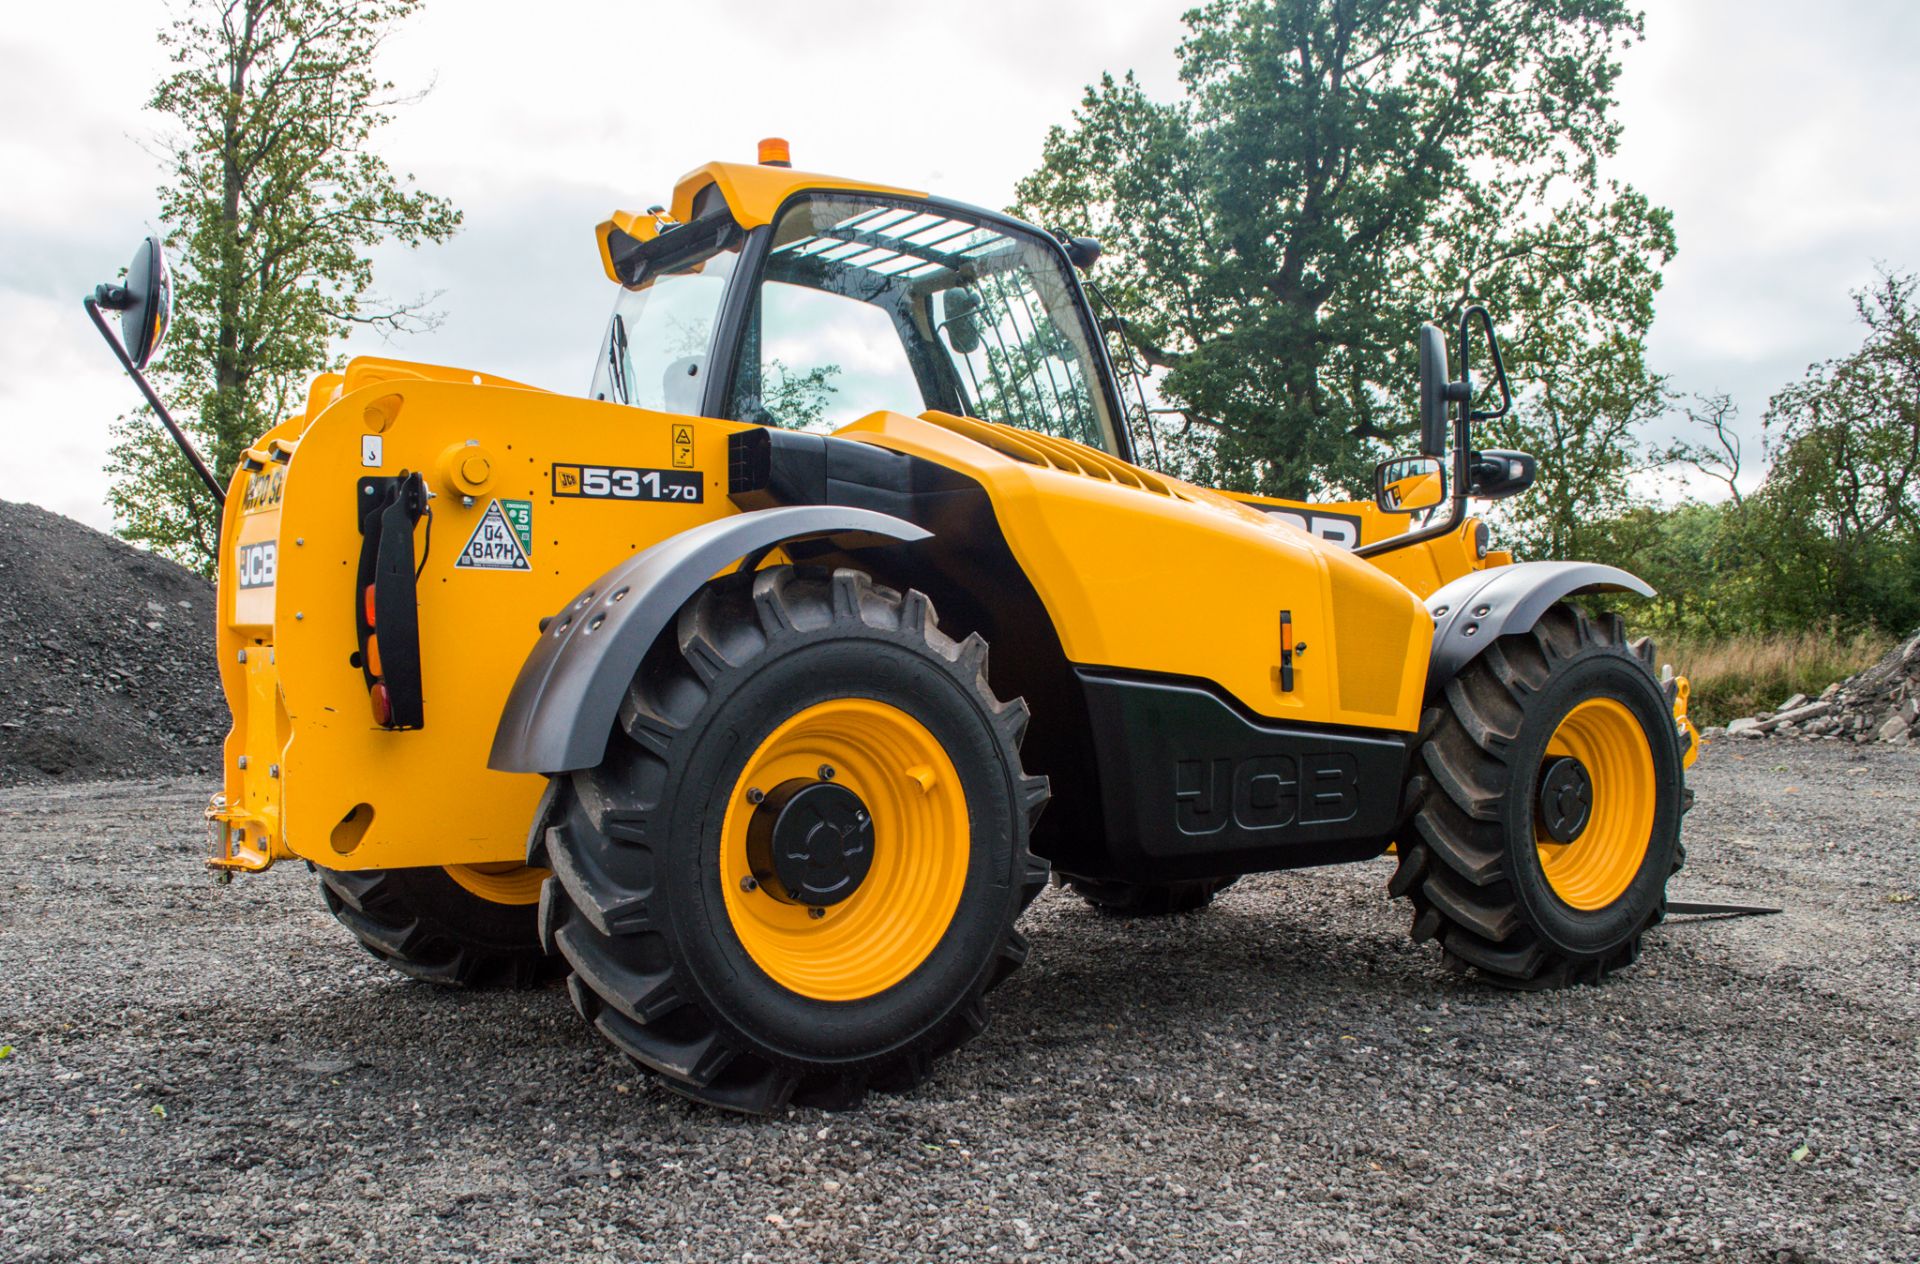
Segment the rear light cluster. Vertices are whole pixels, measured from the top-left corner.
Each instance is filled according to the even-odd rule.
[[[354,660],[361,670],[375,723],[386,730],[410,730],[424,726],[419,634],[418,575],[425,562],[416,553],[415,538],[420,518],[430,517],[425,483],[421,475],[404,473],[396,478],[366,477],[360,482],[362,546],[354,597],[358,649]],[[426,545],[432,545],[429,525]]]
[[[386,727],[392,723],[392,709],[390,693],[383,678],[384,672],[380,654],[378,636],[376,589],[375,584],[366,584],[362,592],[363,612],[369,632],[364,653],[364,667],[367,674],[373,678],[369,688],[369,696],[374,718],[377,724]]]

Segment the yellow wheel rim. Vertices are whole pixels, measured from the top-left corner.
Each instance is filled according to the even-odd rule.
[[[937,739],[918,720],[889,704],[851,697],[813,705],[780,724],[753,752],[731,794],[721,831],[719,872],[727,912],[734,933],[755,964],[781,986],[808,998],[844,1002],[875,996],[912,974],[939,944],[958,907],[969,866],[969,819],[958,772]],[[851,895],[817,910],[784,899],[754,878],[749,859],[749,827],[757,809],[749,792],[767,793],[788,782],[819,780],[823,768],[831,769],[833,782],[858,796],[873,821],[871,865]]]
[[[550,871],[544,868],[533,868],[514,862],[445,866],[445,872],[459,885],[476,896],[492,903],[507,905],[525,905],[538,903],[542,886]]]
[[[1650,846],[1656,803],[1656,780],[1651,750],[1642,726],[1626,706],[1610,698],[1594,698],[1578,704],[1561,722],[1547,745],[1547,759],[1571,756],[1581,764],[1591,782],[1591,808],[1583,829],[1570,842],[1556,842],[1536,820],[1536,843],[1541,866],[1554,893],[1572,908],[1591,911],[1606,907],[1622,895],[1639,872]]]

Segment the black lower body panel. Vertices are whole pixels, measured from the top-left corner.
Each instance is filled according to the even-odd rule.
[[[1065,872],[1090,877],[1141,882],[1210,877],[1363,860],[1384,852],[1399,821],[1411,738],[1394,732],[1286,724],[1248,715],[1205,683],[1180,678],[1125,675],[1076,668],[1089,711],[1106,825],[1105,839],[1078,837],[1052,863]]]

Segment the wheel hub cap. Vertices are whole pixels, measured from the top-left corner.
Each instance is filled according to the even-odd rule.
[[[1577,910],[1594,911],[1608,907],[1631,887],[1649,853],[1661,793],[1648,732],[1632,710],[1615,698],[1602,696],[1582,700],[1568,712],[1549,739],[1539,771],[1533,826],[1536,850],[1543,875],[1559,900]]]
[[[966,885],[971,850],[968,808],[957,768],[936,736],[914,716],[886,702],[855,696],[814,703],[778,724],[748,756],[731,792],[718,843],[718,888],[739,946],[776,984],[818,1001],[843,1002],[874,997],[909,976],[935,951],[950,927]]]
[[[851,897],[866,877],[873,863],[874,831],[872,817],[857,793],[831,782],[793,780],[776,788],[758,805],[749,824],[748,855],[753,876],[773,894],[813,907],[828,907]]]
[[[1575,757],[1563,756],[1548,761],[1543,768],[1539,792],[1538,819],[1541,826],[1556,843],[1570,843],[1580,836],[1591,817],[1593,798],[1592,781],[1585,767]]]

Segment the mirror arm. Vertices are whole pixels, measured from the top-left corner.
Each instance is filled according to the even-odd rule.
[[[197,449],[172,417],[145,376],[135,365],[118,338],[100,313],[103,306],[111,310],[120,310],[113,304],[118,303],[123,307],[130,297],[122,286],[103,286],[82,301],[90,318],[211,494],[217,506],[224,511],[225,492]]]
[[[1466,394],[1470,401],[1471,393],[1470,378],[1467,372],[1467,352],[1470,321],[1477,317],[1486,336],[1497,385],[1502,399],[1500,407],[1494,410],[1469,410],[1468,421],[1482,421],[1496,419],[1510,411],[1512,404],[1510,387],[1497,335],[1490,314],[1484,305],[1475,304],[1463,311],[1460,337],[1461,347],[1462,382],[1467,384]]]

